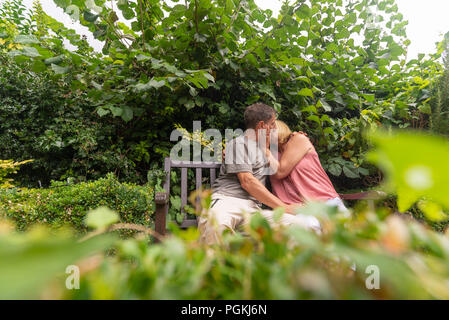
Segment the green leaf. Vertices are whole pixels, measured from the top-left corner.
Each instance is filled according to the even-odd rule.
[[[84,11],[84,12],[83,16],[86,21],[89,22],[95,22],[96,20],[99,16],[99,15],[94,14],[88,11]]]
[[[105,109],[101,108],[100,107],[97,111],[97,114],[101,117],[102,117],[110,113],[110,110]]]
[[[71,4],[71,0],[53,0],[56,5],[64,9],[68,7]]]
[[[23,55],[29,57],[33,58],[36,57],[40,57],[41,55],[39,53],[36,48],[32,47],[24,47],[22,51]]]
[[[164,80],[160,80],[160,81],[153,79],[152,79],[147,83],[139,83],[136,85],[135,86],[136,91],[140,92],[142,91],[146,91],[153,88],[158,89],[165,85],[166,83],[166,81]]]
[[[431,113],[432,115],[432,111],[431,108],[429,104],[425,104],[418,107],[418,108],[422,113],[430,115]]]
[[[45,64],[40,60],[35,60],[33,63],[32,68],[33,72],[37,72],[36,73],[45,71],[47,68]]]
[[[111,22],[113,23],[119,20],[119,19],[115,11],[112,11],[110,12],[108,17]]]
[[[126,106],[122,109],[123,111],[121,115],[122,119],[126,122],[129,122],[133,117],[133,111],[130,107]]]
[[[321,121],[319,117],[316,115],[311,115],[307,117],[307,120],[313,121],[320,125],[321,125]]]
[[[449,170],[447,170],[447,159],[449,159],[449,144],[447,139],[429,135],[424,133],[410,132],[394,132],[390,134],[383,132],[379,132],[370,136],[376,146],[375,151],[368,154],[368,159],[380,167],[387,174],[388,180],[387,187],[398,192],[398,207],[401,212],[408,210],[416,201],[422,197],[426,197],[434,202],[449,208],[449,187],[448,183],[449,179]]]
[[[135,13],[134,10],[128,7],[126,7],[122,9],[122,13],[124,18],[127,20],[133,19],[135,17]]]
[[[15,43],[22,44],[39,44],[40,42],[35,36],[31,35],[18,35],[14,40]]]
[[[369,170],[361,167],[359,167],[358,170],[360,174],[365,176],[369,175]]]
[[[298,10],[296,12],[297,16],[302,19],[306,19],[310,17],[312,13],[311,10],[307,4],[302,4]]]
[[[106,249],[116,241],[114,236],[108,235],[98,236],[82,242],[74,238],[70,238],[66,234],[51,232],[45,229],[41,228],[31,232],[25,233],[0,235],[0,299],[38,299],[42,297],[43,290],[59,275],[63,275],[66,271],[68,266],[72,265],[86,257],[90,256],[94,253],[98,253]]]
[[[323,107],[323,109],[327,112],[328,112],[332,111],[332,107],[323,99],[319,99],[318,104],[317,102],[317,107]]]
[[[114,117],[119,116],[121,116],[123,112],[123,109],[118,107],[110,106],[109,107],[109,108],[114,116]]]
[[[314,97],[313,92],[311,89],[308,88],[305,88],[301,89],[298,93],[298,95],[304,96],[308,96],[313,98]]]
[[[353,166],[351,167],[343,166],[343,173],[344,173],[346,177],[354,179],[360,178],[359,174],[357,170],[358,169]]]
[[[375,101],[375,97],[374,94],[362,94],[363,97],[370,103],[374,102]]]
[[[332,163],[332,164],[329,165],[328,170],[332,175],[336,176],[340,176],[342,172],[342,167],[340,165]]]
[[[43,62],[48,65],[52,64],[56,64],[61,63],[64,59],[65,55],[60,55],[50,58],[44,60]]]
[[[51,67],[53,71],[57,74],[64,74],[68,72],[69,71],[69,67],[63,67],[53,64],[51,64]]]
[[[94,210],[89,211],[85,219],[85,223],[88,227],[96,229],[103,229],[119,221],[119,215],[115,212],[106,207],[101,207]]]
[[[148,55],[143,54],[139,54],[135,57],[136,59],[136,60],[140,62],[141,61],[146,61],[151,59],[152,57]]]
[[[195,107],[195,104],[193,100],[188,100],[185,104],[186,109],[189,110]]]
[[[206,73],[203,74],[205,78],[206,77],[209,81],[214,82],[215,82],[215,81],[214,77],[210,74],[206,72]]]
[[[335,134],[334,130],[330,127],[326,127],[323,131],[325,133],[330,135],[335,136]]]
[[[164,86],[166,82],[167,81],[163,80],[158,81],[153,79],[147,84],[151,87],[158,89]]]
[[[304,76],[300,76],[294,79],[296,80],[300,80],[305,82],[311,85],[311,81],[308,77]]]
[[[196,89],[192,87],[190,87],[189,92],[192,97],[194,97],[198,95],[198,93]]]
[[[443,210],[442,206],[430,201],[429,201],[422,200],[418,202],[418,206],[421,211],[423,211],[426,217],[427,218],[432,221],[439,222],[443,221],[448,219],[449,217]]]
[[[359,96],[355,93],[353,92],[349,92],[348,94],[352,99],[357,101],[359,100]]]

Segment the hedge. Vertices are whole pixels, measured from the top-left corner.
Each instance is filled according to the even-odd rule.
[[[19,230],[25,230],[30,226],[36,224],[47,224],[57,228],[65,225],[71,225],[77,232],[84,232],[88,229],[83,223],[83,219],[89,210],[102,206],[106,206],[118,212],[123,222],[152,226],[152,216],[154,212],[153,188],[147,185],[143,186],[127,183],[120,183],[113,173],[109,173],[106,177],[98,180],[71,185],[66,185],[62,182],[52,182],[52,186],[47,189],[34,189],[20,188],[0,189],[0,217],[7,217],[15,222]]]

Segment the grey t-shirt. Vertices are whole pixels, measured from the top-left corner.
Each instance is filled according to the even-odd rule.
[[[259,205],[261,204],[246,191],[242,187],[238,178],[237,173],[244,172],[251,172],[264,186],[267,174],[268,163],[263,152],[258,146],[256,141],[243,135],[232,140],[226,144],[226,151],[225,160],[220,169],[220,173],[213,186],[213,193],[244,199],[249,199],[254,201]]]

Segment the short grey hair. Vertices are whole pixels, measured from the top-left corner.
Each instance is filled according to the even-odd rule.
[[[256,103],[249,106],[245,109],[244,116],[245,123],[246,129],[254,129],[260,121],[268,122],[276,113],[272,107],[267,105],[263,103]]]

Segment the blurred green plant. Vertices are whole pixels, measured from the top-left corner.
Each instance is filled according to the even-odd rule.
[[[67,267],[101,252],[114,244],[115,238],[112,234],[100,235],[81,241],[75,237],[68,229],[56,232],[42,226],[36,227],[26,233],[15,232],[13,225],[4,220],[0,220],[0,299],[27,299],[46,298],[41,295],[45,292],[45,288],[51,285],[55,278],[61,279],[61,283],[65,284],[63,276]],[[101,211],[95,211],[88,214],[89,219],[102,220],[97,216]]]
[[[110,251],[97,257],[95,262],[82,270],[79,290],[66,290],[63,280],[56,276],[49,288],[43,287],[43,281],[36,284],[38,274],[29,271],[32,267],[24,261],[46,261],[53,264],[51,270],[61,270],[60,259],[67,263],[71,259],[52,256],[53,249],[46,249],[32,256],[17,254],[17,246],[33,248],[44,240],[53,243],[47,232],[39,241],[30,233],[16,235],[7,224],[0,224],[0,242],[5,241],[5,245],[0,246],[0,278],[6,280],[10,274],[17,276],[16,269],[23,271],[27,278],[15,286],[8,284],[13,297],[28,297],[28,284],[33,284],[36,292],[39,287],[47,298],[58,299],[449,299],[449,232],[439,233],[414,220],[395,213],[389,207],[380,207],[375,212],[361,207],[349,215],[321,203],[311,203],[299,210],[300,214],[317,216],[321,223],[322,231],[319,235],[296,226],[285,227],[270,226],[260,213],[254,213],[242,233],[224,232],[221,244],[208,246],[200,242],[198,228],[181,230],[174,224],[170,225],[171,234],[160,239],[162,243],[149,245],[147,236],[156,234],[146,227],[118,222],[116,214],[105,207],[89,212],[86,222],[97,229],[82,239],[87,242],[102,234],[125,228],[139,231],[134,238],[122,239],[116,238]],[[413,133],[388,135],[379,132],[371,135],[376,147],[370,158],[379,159],[392,186],[396,188],[408,181],[397,177],[404,173],[405,161],[427,167],[431,170],[442,169],[433,157],[410,157],[420,150],[408,149],[407,158],[398,162],[396,155],[405,153],[399,146],[410,147],[410,140],[421,146],[426,145],[435,155],[445,151],[448,145],[435,137],[420,136]],[[408,185],[416,201],[423,195],[417,191],[428,185],[424,178]],[[379,270],[379,288],[373,288],[368,285],[372,268]],[[210,192],[191,195],[191,202],[199,195],[203,196],[203,204],[206,208],[210,202]],[[446,200],[433,196],[432,203],[444,205]],[[285,212],[276,210],[275,221]],[[4,297],[10,297],[1,287],[0,292]],[[449,185],[441,185],[444,192],[448,192]],[[60,246],[65,246],[67,242],[59,241]],[[14,255],[7,255],[12,250]]]
[[[384,170],[388,178],[385,183],[386,188],[397,193],[398,197],[398,208],[403,213],[419,200],[418,206],[430,220],[436,221],[449,219],[443,208],[449,209],[448,185],[449,177],[446,160],[449,156],[449,143],[447,139],[436,136],[430,136],[421,132],[411,132],[397,131],[392,133],[380,132],[370,136],[376,148],[369,155],[369,159]]]
[[[335,212],[333,208],[314,204],[314,208],[305,208],[302,213],[319,211],[324,233],[320,236],[297,227],[282,228],[271,228],[261,215],[255,214],[245,231],[248,236],[224,234],[223,245],[208,247],[198,243],[198,230],[194,228],[183,231],[172,227],[173,234],[160,244],[148,246],[146,240],[129,239],[117,242],[116,256],[106,258],[100,266],[84,275],[81,280],[80,290],[66,291],[56,298],[75,299],[433,299],[447,299],[449,295],[448,285],[449,239],[445,236],[434,232],[413,221],[406,221],[396,216],[391,216],[384,220],[383,215],[363,211],[353,218],[343,217]],[[369,290],[366,285],[367,268],[374,265],[380,269],[380,286],[379,290]],[[357,266],[355,272],[350,268],[353,263]]]

